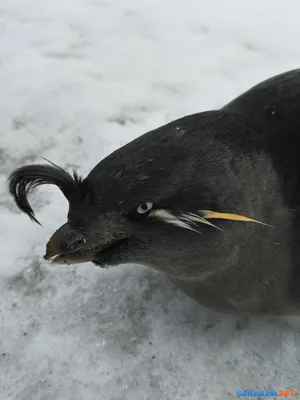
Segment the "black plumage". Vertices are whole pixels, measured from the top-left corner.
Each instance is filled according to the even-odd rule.
[[[300,69],[275,76],[255,86],[222,108],[186,116],[145,134],[117,150],[104,159],[83,179],[73,176],[55,165],[31,165],[22,167],[13,172],[9,179],[10,192],[19,208],[37,222],[35,215],[27,200],[28,191],[42,184],[53,184],[58,186],[69,202],[68,220],[49,240],[45,257],[55,263],[91,262],[103,267],[125,263],[139,263],[157,269],[165,274],[182,290],[200,303],[217,310],[242,314],[291,314],[300,312],[299,218],[300,188]]]

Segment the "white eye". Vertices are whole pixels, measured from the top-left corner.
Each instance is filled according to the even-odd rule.
[[[149,202],[145,203],[143,203],[138,206],[137,208],[137,212],[140,214],[144,214],[151,210],[153,206],[153,203]]]

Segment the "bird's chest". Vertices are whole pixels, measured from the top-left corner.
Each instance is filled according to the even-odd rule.
[[[182,291],[202,305],[220,312],[227,312],[237,314],[280,314],[284,312],[293,312],[293,309],[299,309],[289,295],[289,286],[291,278],[292,262],[288,236],[277,240],[277,236],[267,237],[263,240],[256,240],[255,236],[244,246],[232,246],[227,256],[210,259],[207,256],[206,265],[198,266],[198,274],[191,278],[185,279],[171,279]]]
[[[216,283],[209,285],[202,283],[190,283],[172,279],[173,283],[187,295],[203,306],[218,312],[240,315],[259,315],[270,314],[299,313],[300,307],[290,299],[286,290],[282,290],[284,283],[279,285],[275,283],[273,288],[269,286],[269,282],[259,283],[253,284],[245,290],[242,286],[239,288],[226,287],[226,283],[218,285]]]

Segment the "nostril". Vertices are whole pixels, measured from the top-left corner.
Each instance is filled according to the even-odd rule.
[[[81,236],[79,236],[75,238],[74,243],[74,244],[79,245],[77,244],[82,244],[86,243],[86,241],[85,237]]]
[[[67,239],[67,242],[72,249],[82,245],[86,243],[86,238],[80,233],[76,232],[72,232]]]
[[[52,236],[47,244],[47,258],[50,253],[52,257],[53,256],[59,254],[67,254],[67,253],[79,250],[87,244],[87,240],[83,233],[73,228],[67,223],[66,223],[57,230]]]

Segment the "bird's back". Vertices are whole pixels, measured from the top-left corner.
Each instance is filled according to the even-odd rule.
[[[285,200],[290,207],[297,207],[300,203],[300,69],[297,69],[277,75],[258,84],[236,98],[224,107],[222,110],[240,114],[248,120],[254,128],[255,135],[257,135],[257,140],[265,147],[265,151],[269,154],[278,175],[283,180]]]

